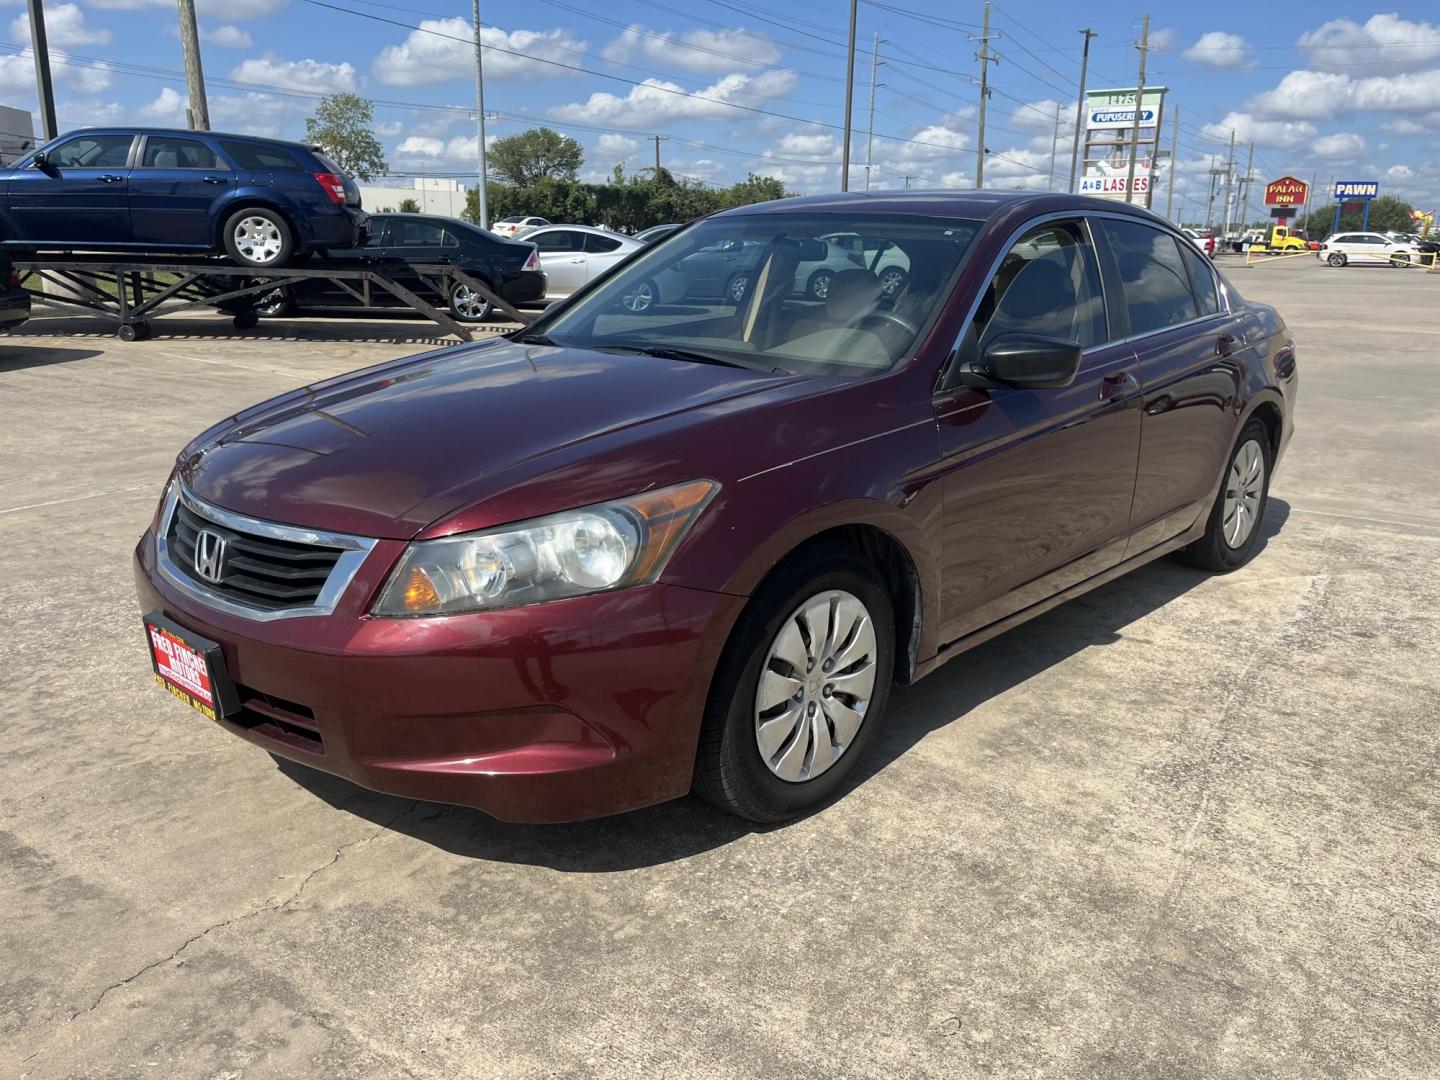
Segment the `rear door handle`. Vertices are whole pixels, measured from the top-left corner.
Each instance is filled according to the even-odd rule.
[[[1099,394],[1101,400],[1108,400],[1117,396],[1128,387],[1134,380],[1132,375],[1128,371],[1121,370],[1108,373],[1102,377]]]
[[[226,183],[226,179],[222,177],[210,176],[206,176],[202,178],[202,183],[218,185]]]
[[[1229,356],[1240,341],[1236,336],[1227,333],[1219,335],[1216,342],[1216,356],[1223,358]]]
[[[100,181],[106,183],[117,183],[123,181],[124,177],[114,174],[102,174],[99,178]]]

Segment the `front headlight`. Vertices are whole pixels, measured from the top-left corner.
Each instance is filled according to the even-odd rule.
[[[409,616],[447,614],[520,606],[654,581],[670,555],[720,486],[711,480],[698,480],[613,501],[474,533],[412,543],[401,558],[372,611],[377,616]]]

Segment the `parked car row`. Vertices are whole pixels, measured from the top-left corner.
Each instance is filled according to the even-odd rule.
[[[1433,262],[1434,252],[1424,252],[1420,244],[1403,235],[1398,239],[1378,232],[1341,232],[1328,237],[1318,246],[1317,257],[1333,267],[1343,267],[1350,264],[1376,264],[1400,267]]]

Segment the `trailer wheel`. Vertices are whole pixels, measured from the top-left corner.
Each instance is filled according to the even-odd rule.
[[[258,313],[254,309],[236,313],[232,320],[234,328],[239,331],[245,331],[253,329],[258,325],[259,319]]]
[[[116,333],[119,340],[126,343],[147,340],[151,337],[151,328],[148,323],[142,322],[140,323],[124,323],[119,326]]]

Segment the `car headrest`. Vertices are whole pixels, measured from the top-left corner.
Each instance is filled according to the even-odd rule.
[[[178,156],[176,152],[170,151],[161,151],[156,154],[154,160],[155,167],[164,168],[174,168],[178,167]]]

